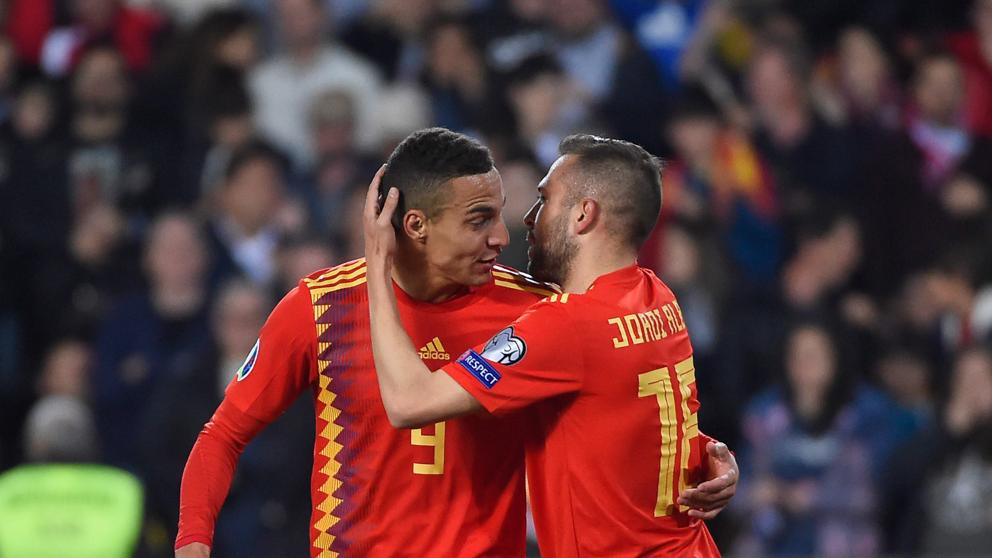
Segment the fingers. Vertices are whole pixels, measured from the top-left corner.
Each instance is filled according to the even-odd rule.
[[[374,220],[379,211],[378,202],[379,186],[386,167],[386,165],[382,165],[375,175],[368,188],[364,210],[363,214],[366,220],[370,221]]]
[[[710,509],[717,506],[726,505],[735,493],[735,488],[728,488],[719,492],[711,494],[703,493],[696,490],[688,490],[682,493],[679,498],[679,503],[693,508],[704,509]]]
[[[729,503],[733,494],[732,490],[721,494],[719,498],[701,498],[699,494],[684,494],[679,500],[679,504],[690,508],[687,514],[691,516],[703,519],[711,519],[721,512]]]
[[[702,519],[711,519],[726,507],[736,492],[737,478],[737,473],[735,469],[731,469],[716,478],[701,484],[696,487],[684,490],[679,498],[679,504],[691,508],[688,515]]]
[[[376,222],[381,226],[389,225],[393,215],[398,205],[399,197],[399,192],[397,188],[391,187],[389,190],[380,213]]]
[[[721,442],[709,442],[706,447],[707,453],[712,457],[721,461],[728,461],[731,454],[727,445]]]
[[[713,479],[704,482],[698,485],[695,489],[704,493],[717,493],[729,487],[735,486],[738,480],[736,470],[730,469],[721,475]]]
[[[684,491],[679,497],[679,503],[692,508],[709,509],[718,506],[723,506],[727,504],[737,491],[736,487],[731,486],[713,494],[709,494],[692,489]]]

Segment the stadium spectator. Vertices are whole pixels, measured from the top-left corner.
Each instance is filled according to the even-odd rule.
[[[847,133],[826,123],[813,109],[807,85],[810,71],[808,56],[795,40],[772,35],[759,44],[748,68],[746,77],[747,91],[752,102],[756,125],[755,144],[770,168],[781,198],[782,209],[788,219],[810,211],[821,200],[844,200],[855,191],[855,174],[858,158]]]
[[[19,350],[18,359],[25,370],[36,367],[42,354],[57,337],[57,332],[51,332],[50,315],[38,307],[51,297],[51,292],[39,287],[51,276],[61,284],[66,278],[51,273],[60,273],[62,257],[66,250],[66,240],[73,222],[70,197],[67,191],[64,152],[57,139],[56,126],[58,115],[55,84],[33,79],[20,84],[10,120],[0,130],[0,163],[5,171],[0,174],[0,227],[5,269],[21,269],[22,273],[3,273],[2,281],[9,290],[9,308],[16,320],[13,329],[17,331]],[[21,383],[19,377],[17,383],[22,388],[30,382]],[[76,285],[68,280],[70,290]]]
[[[241,128],[255,129],[239,121],[252,122],[251,102],[246,83],[248,73],[256,64],[261,54],[259,22],[249,10],[232,6],[209,11],[191,28],[182,30],[170,41],[148,76],[138,82],[132,119],[135,126],[155,135],[156,141],[164,144],[165,157],[183,158],[183,165],[171,163],[158,171],[168,175],[161,179],[177,192],[174,199],[185,207],[197,202],[204,182],[211,182],[223,169],[220,155],[211,156],[210,151],[219,141],[217,127],[233,121]],[[204,166],[211,178],[199,175]]]
[[[106,462],[126,466],[134,466],[138,444],[144,438],[139,424],[155,388],[165,379],[193,365],[207,342],[207,277],[208,255],[202,232],[194,219],[183,212],[161,215],[152,226],[144,249],[143,262],[148,285],[146,290],[121,298],[108,315],[98,336],[92,394],[101,438],[112,442],[105,447]]]
[[[947,436],[943,451],[933,454],[932,472],[924,486],[923,496],[926,500],[927,520],[923,530],[923,551],[934,555],[969,554],[980,554],[992,552],[992,545],[987,537],[992,521],[985,504],[992,493],[992,379],[992,354],[987,349],[978,348],[962,352],[955,363],[954,374],[943,424]]]
[[[581,125],[586,113],[581,104],[581,100],[572,95],[574,85],[554,57],[544,53],[527,58],[509,72],[506,91],[509,103],[513,111],[516,127],[516,134],[535,154],[542,166],[547,167],[557,158],[557,146],[568,133]]]
[[[127,472],[93,463],[98,455],[93,416],[85,404],[71,397],[54,396],[41,399],[29,414],[26,427],[26,452],[32,463],[15,468],[0,475],[0,511],[4,518],[0,531],[0,551],[6,556],[70,555],[89,558],[129,556],[133,554],[140,534],[142,514],[142,488],[140,482]]]
[[[372,154],[379,156],[381,161],[387,157],[403,139],[413,132],[429,126],[433,118],[429,99],[422,87],[409,83],[397,83],[385,88],[379,97],[378,114],[376,125],[376,134],[378,141]]]
[[[879,549],[877,516],[878,496],[872,480],[872,452],[864,431],[872,400],[845,368],[832,336],[826,329],[813,323],[793,327],[786,340],[785,369],[782,385],[760,395],[751,402],[744,416],[743,430],[747,447],[741,452],[743,479],[739,510],[747,517],[747,529],[737,550],[744,555],[768,555],[873,556]]]
[[[894,552],[941,556],[976,556],[986,554],[991,550],[987,534],[992,521],[986,504],[992,485],[992,461],[990,455],[992,424],[992,354],[987,347],[974,347],[961,352],[954,363],[947,402],[936,424],[909,442],[903,449],[917,457],[911,460],[894,460],[892,470],[893,491],[897,502],[903,505],[896,517],[895,533],[891,545]]]
[[[154,59],[154,41],[165,23],[156,12],[135,9],[120,0],[71,0],[68,4],[72,18],[69,25],[52,28],[47,34],[40,52],[39,64],[47,74],[54,77],[66,76],[81,59],[83,54],[91,45],[105,42],[110,44],[121,53],[124,62],[129,70],[139,72],[147,69]],[[57,0],[40,0],[38,10],[43,11],[47,9],[49,18],[56,10]]]
[[[477,18],[486,25],[476,25],[475,33],[485,45],[485,59],[488,66],[499,72],[507,71],[532,55],[546,51],[550,48],[551,36],[547,23],[550,3],[538,0],[510,0],[506,2],[495,2],[485,7]]]
[[[308,169],[314,162],[314,154],[308,136],[306,117],[315,97],[322,91],[332,88],[340,88],[348,91],[356,102],[356,139],[361,148],[370,148],[375,144],[376,98],[382,86],[378,73],[368,62],[339,44],[328,40],[328,5],[320,0],[279,0],[276,4],[282,50],[252,71],[249,84],[255,108],[256,124],[263,135],[288,153],[297,166]]]
[[[971,3],[970,14],[971,29],[950,34],[946,40],[947,45],[957,58],[961,65],[964,73],[964,102],[965,122],[969,130],[976,135],[988,136],[992,134],[992,57],[988,47],[992,44],[992,3],[987,0],[977,0]]]
[[[839,120],[853,126],[859,135],[867,134],[873,137],[881,130],[895,130],[901,123],[903,101],[890,59],[879,40],[868,28],[854,26],[844,30],[838,39],[836,56],[831,65],[818,71],[829,75],[815,78],[828,82],[820,86],[829,90],[825,92],[836,97],[829,101],[837,104]]]
[[[269,286],[275,278],[276,268],[275,256],[278,243],[283,236],[297,231],[299,227],[305,225],[305,215],[300,207],[287,197],[285,180],[286,164],[281,154],[264,142],[255,141],[247,144],[232,154],[226,170],[222,187],[211,210],[209,234],[213,263],[211,282],[215,284],[233,276],[245,277],[262,286]]]
[[[610,133],[623,137],[657,152],[663,147],[657,128],[663,120],[667,99],[657,67],[648,56],[614,19],[607,16],[611,3],[601,0],[554,0],[548,4],[547,19],[552,36],[551,49],[574,89],[566,97],[574,121],[608,120]]]
[[[344,212],[347,198],[354,187],[363,183],[377,167],[372,157],[361,150],[357,144],[355,135],[356,115],[355,101],[349,92],[339,89],[330,89],[315,96],[308,115],[308,124],[315,163],[312,172],[294,181],[295,192],[304,200],[314,227],[326,238],[342,238],[347,235],[346,226],[347,218]]]
[[[920,428],[927,426],[935,419],[936,410],[936,400],[934,387],[933,374],[927,360],[918,349],[903,345],[896,345],[886,350],[877,360],[875,375],[878,383],[899,405],[908,410],[916,417],[916,421]]]
[[[763,283],[775,276],[781,262],[783,247],[778,195],[769,169],[761,156],[746,137],[724,124],[717,106],[699,89],[687,88],[672,114],[668,130],[677,157],[667,168],[665,185],[666,205],[662,213],[696,223],[700,229],[717,231],[721,249],[745,283]]]
[[[158,173],[152,154],[155,147],[141,136],[141,131],[129,125],[130,107],[134,87],[121,55],[113,46],[96,45],[83,52],[71,76],[71,102],[68,129],[70,139],[67,157],[69,189],[75,215],[84,216],[93,206],[106,205],[118,208],[128,220],[144,217],[166,205],[171,201],[164,185],[157,183]]]
[[[148,488],[148,514],[161,524],[168,534],[163,543],[171,552],[179,515],[179,489],[184,465],[198,430],[208,419],[223,397],[224,390],[255,344],[260,328],[272,306],[268,293],[245,279],[237,279],[220,286],[211,312],[210,343],[191,365],[164,379],[151,398],[142,425],[143,439],[140,445],[141,469]],[[312,411],[307,401],[301,399],[270,429],[253,441],[239,462],[238,475],[225,506],[225,513],[216,526],[215,555],[249,556],[304,555],[306,551],[308,508],[297,504],[308,498],[309,449],[313,443]]]
[[[493,84],[494,77],[485,62],[481,48],[468,20],[449,17],[435,21],[428,30],[428,37],[425,68],[423,79],[430,95],[435,122],[439,125],[456,131],[492,134],[498,131],[506,132],[506,127],[508,108]]]
[[[354,24],[343,34],[342,39],[349,46],[369,59],[390,82],[414,82],[423,70],[426,55],[424,42],[428,39],[425,30],[439,13],[439,2],[432,0],[375,0]]]
[[[184,196],[188,203],[195,203],[203,209],[208,209],[218,203],[217,198],[225,179],[224,175],[233,154],[249,144],[256,137],[250,97],[239,72],[228,67],[219,67],[214,70],[211,87],[204,94],[205,99],[199,129],[191,130],[186,146],[184,176],[177,188],[185,188]]]
[[[338,261],[337,252],[330,243],[319,237],[307,237],[289,238],[280,247],[278,256],[279,262],[279,279],[275,290],[277,298],[290,290],[298,283],[300,278],[307,276],[316,270],[326,267],[328,262]]]

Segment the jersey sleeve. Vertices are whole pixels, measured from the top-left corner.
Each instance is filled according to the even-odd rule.
[[[255,345],[225,391],[225,400],[230,402],[235,408],[251,417],[266,423],[271,422],[290,406],[304,389],[315,381],[316,333],[308,288],[301,285],[290,291],[274,309],[263,326]]]
[[[562,305],[548,302],[540,302],[532,307],[513,323],[500,331],[487,342],[467,351],[443,369],[491,413],[500,414],[519,409],[541,400],[578,391],[582,385],[584,370],[582,353],[579,340],[572,334],[568,317]]]
[[[228,494],[239,457],[248,443],[255,437],[265,424],[242,413],[224,400],[199,435],[189,456],[181,481],[178,533],[175,545],[176,550],[193,542],[199,542],[211,547],[213,537],[215,521]]]

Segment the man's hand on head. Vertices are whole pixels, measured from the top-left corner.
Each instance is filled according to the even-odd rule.
[[[392,217],[398,205],[399,197],[399,191],[395,188],[390,188],[380,207],[380,198],[379,193],[381,180],[387,165],[383,165],[376,174],[369,187],[363,214],[363,223],[365,242],[365,250],[367,265],[376,270],[388,272],[396,251],[396,234],[392,224]]]
[[[726,445],[720,442],[709,442],[706,447],[708,464],[709,478],[695,488],[688,489],[682,492],[679,499],[679,504],[687,506],[691,508],[688,513],[692,517],[708,520],[717,516],[729,503],[736,491],[739,475],[739,469],[735,458]]]

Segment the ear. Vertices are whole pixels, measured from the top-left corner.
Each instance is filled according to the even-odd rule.
[[[427,235],[427,219],[425,214],[420,209],[411,209],[406,212],[402,219],[402,231],[405,236],[417,243],[422,243],[426,241]]]
[[[581,235],[592,231],[600,216],[601,209],[598,203],[594,199],[585,198],[578,202],[574,207],[573,223],[575,228],[575,233]]]

